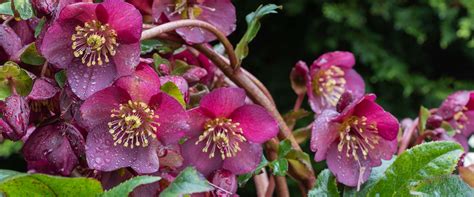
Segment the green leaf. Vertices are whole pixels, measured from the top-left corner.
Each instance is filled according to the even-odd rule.
[[[435,178],[424,180],[411,189],[410,194],[417,196],[444,196],[457,197],[474,196],[474,190],[468,185],[463,181],[462,181],[458,175],[450,175],[446,176],[436,177]]]
[[[23,96],[27,96],[31,90],[33,81],[26,71],[19,67],[16,63],[10,61],[3,64],[5,65],[0,67],[0,100],[4,100],[7,97],[11,95],[11,89],[10,84],[14,84],[16,90],[19,95]]]
[[[264,155],[262,155],[262,159],[260,163],[254,171],[252,172],[241,175],[238,176],[238,183],[239,187],[243,187],[248,181],[251,178],[255,175],[259,174],[263,168],[269,164],[268,160],[266,159]]]
[[[63,88],[66,82],[67,78],[66,74],[64,70],[62,70],[58,72],[55,75],[55,79],[58,85],[62,88]]]
[[[46,61],[44,57],[41,56],[37,50],[37,49],[34,42],[28,46],[22,54],[21,53],[20,59],[22,62],[27,64],[39,66],[44,64],[45,60]]]
[[[337,187],[337,183],[334,175],[327,169],[325,169],[318,175],[316,185],[308,192],[308,196],[311,197],[320,197],[318,196],[325,197],[340,197],[339,192]]]
[[[153,62],[155,70],[155,71],[159,72],[160,71],[159,66],[162,64],[168,65],[169,67],[170,63],[167,59],[161,57],[158,53],[154,53],[153,56],[154,64]],[[161,74],[160,72],[159,74]]]
[[[426,127],[427,120],[431,114],[429,110],[426,108],[422,106],[420,107],[419,116],[420,123],[419,126],[419,132],[421,133],[425,131]]]
[[[185,62],[186,61],[179,60],[175,60],[175,65],[172,71],[171,70],[171,75],[182,75],[188,71],[194,65],[190,65]]]
[[[445,121],[443,121],[440,127],[444,129],[449,136],[454,136],[456,133],[456,131],[449,122]]]
[[[126,196],[131,192],[137,187],[141,185],[152,183],[160,180],[161,178],[162,177],[152,176],[138,176],[123,182],[117,186],[101,194],[102,197]]]
[[[292,150],[291,141],[290,141],[287,139],[284,140],[279,143],[278,153],[278,157],[280,158],[283,158]]]
[[[17,173],[6,170],[0,170],[0,177],[4,177],[0,182],[0,191],[7,196],[70,196],[72,193],[76,196],[95,196],[103,192],[100,182],[94,179],[88,178],[71,178],[51,176],[42,174],[31,174]]]
[[[46,19],[44,16],[38,23],[39,24],[35,27],[35,31],[34,34],[35,38],[37,38],[41,32],[43,28],[46,21]]]
[[[258,32],[261,26],[260,19],[264,16],[268,14],[275,13],[277,13],[276,9],[282,9],[282,6],[278,6],[273,4],[269,4],[264,6],[260,5],[257,9],[257,10],[251,13],[246,16],[246,20],[248,25],[247,31],[246,32],[238,44],[235,51],[237,56],[240,60],[242,60],[248,55],[249,47],[248,49],[248,44],[254,39]]]
[[[457,164],[459,158],[463,152],[463,148],[458,143],[443,141],[441,142],[432,142],[421,144],[410,149],[401,154],[385,172],[383,176],[374,184],[374,187],[369,190],[368,196],[387,195],[394,196],[408,195],[409,191],[409,187],[415,185],[419,182],[432,177],[452,174]]]
[[[14,141],[16,142],[9,140],[4,140],[0,145],[0,157],[4,157],[4,158],[8,157],[13,154],[16,153],[18,153],[22,147],[23,143],[20,141]]]
[[[304,178],[311,178],[308,176],[312,175],[313,172],[308,169],[312,169],[311,161],[310,156],[306,153],[300,150],[297,150],[293,149],[289,151],[285,157],[288,160],[289,166],[292,170],[292,172],[296,174],[296,176]]]
[[[11,8],[11,2],[9,1],[7,2],[1,3],[0,6],[0,15],[12,15],[10,16],[14,15],[14,14]]]
[[[160,197],[173,197],[188,194],[204,192],[213,190],[214,188],[211,186],[203,175],[199,173],[192,167],[188,167],[182,171],[176,178],[160,195]]]
[[[145,40],[141,41],[141,54],[143,55],[152,52],[153,50],[157,50],[158,53],[164,54],[172,52],[177,49],[181,47],[181,44],[174,42],[165,40],[151,39],[149,40]]]
[[[186,104],[184,100],[184,96],[177,86],[172,82],[170,81],[162,85],[161,88],[162,91],[176,99],[185,109],[186,105]]]
[[[365,197],[374,184],[384,175],[384,173],[389,166],[395,161],[396,157],[397,156],[393,156],[391,160],[382,160],[382,164],[380,166],[373,168],[372,169],[371,173],[368,179],[361,187],[359,191],[357,191],[357,188],[352,187],[348,187],[346,186],[344,190],[344,197]]]
[[[279,159],[272,161],[269,165],[269,166],[272,170],[273,174],[277,176],[285,176],[288,170],[288,160],[284,158],[279,158]]]
[[[33,17],[33,11],[32,6],[29,0],[15,0],[13,1],[14,3],[15,9],[18,13],[21,19],[25,20],[29,19]]]

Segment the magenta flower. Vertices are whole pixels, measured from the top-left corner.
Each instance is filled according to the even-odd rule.
[[[66,6],[61,12],[53,24],[47,30],[42,40],[40,50],[46,59],[60,69],[66,69],[67,77],[70,86],[73,92],[80,98],[84,100],[94,93],[107,87],[112,84],[114,80],[122,76],[130,75],[139,61],[140,49],[140,45],[139,41],[142,28],[142,17],[138,10],[132,5],[119,0],[105,0],[105,2],[97,4],[89,3],[77,3]]]
[[[335,111],[331,109],[325,110],[321,113],[313,123],[311,143],[311,149],[315,154],[315,161],[321,161],[326,159],[329,168],[335,175],[338,181],[349,186],[359,186],[368,179],[372,167],[381,165],[381,159],[387,160],[391,158],[397,147],[397,142],[396,137],[399,129],[399,125],[397,119],[389,113],[384,111],[382,107],[375,103],[375,95],[369,94],[358,99],[346,106],[341,106],[340,110]]]
[[[23,46],[22,44],[22,40],[21,39],[13,29],[7,25],[1,24],[0,27],[0,62],[4,62],[11,59],[17,59],[18,55],[17,53],[20,51]]]
[[[435,114],[441,117],[445,121],[449,122],[453,127],[456,131],[457,134],[461,134],[465,136],[468,136],[474,132],[474,91],[458,91],[448,96],[438,109]]]
[[[359,74],[352,68],[355,63],[355,58],[351,52],[336,51],[334,52],[326,53],[321,56],[310,65],[309,77],[306,81],[308,100],[313,111],[318,114],[322,112],[325,109],[334,109],[342,94],[347,91],[352,94],[355,99],[363,95],[365,91],[365,85],[363,80]]]
[[[219,88],[204,96],[200,102],[200,106],[189,111],[191,121],[190,126],[189,139],[182,145],[182,152],[185,164],[192,165],[206,176],[218,169],[225,169],[230,171],[234,174],[243,174],[251,171],[260,163],[262,152],[262,143],[276,136],[278,132],[278,126],[276,122],[265,109],[259,106],[251,104],[245,104],[245,100],[246,96],[244,90],[239,88]]]
[[[184,61],[192,67],[182,76],[193,86],[197,81],[206,85],[210,85],[214,78],[217,67],[204,55],[200,53],[196,55],[189,50],[185,50],[181,52],[172,56],[172,58],[176,60],[176,59]]]
[[[188,129],[188,117],[185,110],[178,101],[160,91],[160,79],[153,69],[147,65],[141,63],[133,75],[120,78],[110,87],[96,93],[86,100],[80,109],[84,122],[89,129],[86,142],[87,147],[86,151],[87,161],[91,168],[104,171],[111,171],[124,167],[131,167],[139,173],[149,173],[156,172],[159,167],[157,148],[159,143],[166,145],[177,143]]]
[[[29,122],[30,116],[30,109],[26,100],[24,97],[17,95],[12,95],[7,97],[4,104],[5,105],[2,111],[2,118],[0,118],[0,131],[3,136],[8,139],[16,141],[21,139],[26,134]]]
[[[238,188],[238,183],[236,175],[232,174],[230,171],[226,170],[218,170],[213,173],[213,174],[210,180],[213,184],[217,186],[216,190],[211,192],[216,196],[222,197],[229,196],[237,196],[236,192]]]
[[[155,0],[153,4],[153,16],[156,21],[164,22],[185,19],[195,19],[207,22],[213,25],[227,36],[234,31],[236,27],[236,17],[235,8],[230,0]],[[193,43],[199,43],[214,41],[216,38],[212,33],[198,27],[186,27],[177,29],[176,32],[188,42]]]
[[[37,172],[52,174],[59,174],[67,177],[80,162],[81,159],[84,159],[84,147],[85,143],[83,137],[80,132],[75,126],[65,123],[54,123],[56,124],[49,125],[36,129],[29,137],[24,146],[22,151],[28,164],[28,169]]]

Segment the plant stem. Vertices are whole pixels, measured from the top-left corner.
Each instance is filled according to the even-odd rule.
[[[401,140],[400,146],[398,151],[398,155],[399,155],[405,151],[407,149],[412,137],[413,137],[414,133],[415,132],[417,128],[419,123],[419,118],[415,119],[413,123],[409,128],[408,130],[403,133],[402,142]]]
[[[265,195],[266,189],[268,188],[269,184],[269,180],[267,174],[265,170],[265,168],[263,168],[261,173],[257,175],[254,176],[253,179],[254,180],[257,193],[257,196],[260,197],[264,197]]]
[[[211,32],[212,32],[223,45],[229,57],[232,68],[238,68],[239,62],[236,56],[232,45],[225,35],[212,25],[206,22],[198,20],[192,19],[185,19],[183,20],[173,21],[157,26],[151,28],[142,32],[141,39],[142,40],[153,38],[157,35],[175,30],[184,27],[197,27],[202,28]]]

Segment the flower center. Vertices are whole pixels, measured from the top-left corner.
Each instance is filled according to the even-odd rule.
[[[196,145],[202,142],[206,143],[206,144],[202,151],[206,153],[209,152],[209,158],[213,158],[215,156],[215,152],[219,151],[222,159],[233,157],[240,151],[240,143],[246,141],[241,128],[239,128],[240,123],[234,123],[231,119],[221,118],[218,118],[207,121],[204,126],[204,132],[200,135]]]
[[[313,89],[315,94],[323,97],[322,101],[324,105],[328,104],[335,107],[337,103],[343,92],[344,94],[346,81],[344,77],[344,71],[340,68],[336,66],[330,66],[329,68],[318,71],[316,75],[313,79]]]
[[[457,133],[461,133],[461,130],[463,130],[468,122],[468,118],[465,114],[466,111],[468,111],[468,109],[467,107],[463,107],[460,111],[456,112],[453,116],[454,124],[455,124],[454,126]]]
[[[367,159],[367,156],[370,150],[375,148],[374,144],[375,145],[379,143],[379,138],[376,123],[368,123],[366,116],[359,117],[353,116],[343,122],[340,127],[339,132],[340,141],[338,145],[338,152],[343,152],[345,147],[346,157],[354,157],[355,160],[359,160],[359,152],[363,155],[364,159]]]
[[[73,52],[75,57],[81,58],[82,63],[88,66],[97,65],[95,64],[102,65],[104,60],[107,64],[110,61],[108,56],[115,56],[118,45],[116,41],[117,33],[108,24],[102,25],[99,21],[93,20],[90,22],[86,22],[83,27],[79,26],[75,27],[76,33],[71,36]]]
[[[154,110],[149,109],[148,105],[142,102],[138,102],[129,100],[127,104],[120,104],[118,109],[113,109],[111,112],[111,117],[113,120],[108,123],[109,131],[113,138],[114,142],[114,146],[121,144],[125,147],[129,147],[132,148],[141,146],[146,148],[149,144],[149,137],[155,139],[156,135],[155,133],[160,124],[155,121],[160,117],[154,113]]]
[[[201,4],[206,0],[175,0],[175,3],[170,5],[170,7],[174,7],[174,11],[169,15],[171,16],[176,14],[180,15],[182,19],[194,19],[201,15],[203,11],[204,10],[215,11],[215,8],[208,7]]]

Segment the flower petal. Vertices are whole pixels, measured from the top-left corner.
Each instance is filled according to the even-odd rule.
[[[216,170],[221,168],[223,163],[222,159],[218,156],[212,157],[214,158],[209,158],[209,154],[202,151],[206,143],[200,142],[202,143],[195,144],[198,138],[191,138],[185,142],[182,146],[182,152],[184,160],[184,166],[188,166],[192,165],[200,172],[205,176],[209,175],[211,173]]]
[[[87,125],[91,129],[96,127],[100,124],[106,123],[109,121],[112,109],[118,108],[120,104],[125,103],[132,98],[128,94],[123,89],[115,87],[109,87],[94,94],[85,101],[82,105],[80,109],[83,120],[84,119],[83,123]]]
[[[262,107],[257,105],[244,105],[244,106],[237,108],[230,116],[233,122],[239,123],[245,137],[248,140],[255,143],[263,143],[268,140],[274,137],[278,134],[279,129],[278,124],[274,118]]]
[[[172,97],[164,93],[159,93],[161,94],[156,95],[151,98],[150,105],[155,111],[155,114],[159,116],[157,120],[160,124],[157,133],[158,139],[166,145],[167,144],[178,143],[179,141],[185,134],[189,129],[188,116],[185,110],[179,102]]]
[[[90,168],[103,171],[111,171],[125,167],[131,167],[138,173],[152,173],[157,171],[159,167],[159,162],[157,154],[157,140],[150,140],[149,146],[145,147],[134,147],[136,148],[125,147],[121,145],[114,146],[112,135],[109,133],[106,125],[100,125],[93,129],[87,136],[86,155],[88,164]]]
[[[123,44],[119,45],[116,51],[116,54],[112,57],[114,61],[117,72],[117,77],[126,76],[132,74],[139,62],[140,54],[140,44],[141,43],[137,42],[136,43],[128,44]]]
[[[312,125],[311,144],[310,146],[312,151],[315,152],[315,161],[319,162],[325,159],[329,147],[334,141],[338,136],[338,132],[336,127],[336,123],[330,121],[339,114],[333,110],[325,110],[316,118]]]
[[[378,134],[382,137],[387,140],[391,140],[395,139],[399,131],[399,124],[397,119],[393,115],[386,111],[379,105],[372,100],[368,99],[364,99],[356,105],[354,111],[354,115],[361,117],[364,116],[367,118],[367,122],[372,123],[370,122],[375,122],[376,126],[377,126]]]
[[[259,144],[257,144],[249,142],[248,143],[244,142],[240,144],[241,151],[239,151],[236,156],[229,158],[224,159],[223,168],[228,170],[237,175],[244,174],[252,171],[257,167],[261,160],[262,156],[262,146]]]
[[[346,81],[345,87],[347,92],[351,93],[353,99],[355,100],[361,97],[365,94],[365,84],[363,78],[353,69],[345,69],[345,72],[344,77]]]
[[[37,100],[45,100],[51,98],[56,95],[59,91],[59,89],[50,79],[41,77],[36,79],[33,85],[32,90],[28,96],[28,99]]]
[[[204,127],[205,122],[211,119],[209,116],[210,116],[210,112],[207,112],[207,110],[203,108],[198,107],[190,110],[187,112],[189,116],[190,121],[189,122],[190,129],[187,135],[189,137],[196,137],[203,133]]]
[[[96,12],[96,8],[98,4],[88,3],[75,3],[66,6],[62,9],[57,20],[58,22],[63,23],[71,22],[78,23],[83,23],[92,21],[97,19]],[[73,34],[69,35],[70,36]]]
[[[381,159],[386,160],[390,160],[397,149],[397,140],[390,140],[380,139],[378,144],[375,145],[374,149],[369,149],[368,154],[370,158],[370,165],[373,167],[382,165],[381,164]]]
[[[311,66],[311,70],[314,67],[321,67],[336,66],[344,68],[351,68],[353,67],[355,63],[355,59],[354,55],[350,52],[342,51],[336,51],[332,52],[329,52],[322,55],[317,59],[315,60]]]
[[[84,100],[96,92],[101,90],[111,85],[116,77],[116,71],[115,66],[111,63],[99,66],[93,66],[89,67],[80,63],[80,61],[73,61],[72,63],[66,71],[68,81],[72,91],[81,99]]]
[[[330,147],[326,159],[328,167],[332,173],[336,176],[337,181],[345,185],[354,187],[360,185],[366,181],[370,175],[371,169],[370,165],[368,160],[359,160],[357,161],[352,158],[354,157],[346,157],[346,151],[345,147],[340,153],[337,147],[338,143],[334,142]],[[362,158],[362,155],[359,155],[359,158]]]
[[[215,117],[227,117],[235,110],[240,107],[244,105],[246,96],[244,90],[240,88],[220,88],[216,89],[207,95],[202,98],[200,102],[201,107],[206,109],[210,112],[212,112]]]
[[[470,97],[470,92],[466,91],[458,91],[448,96],[438,109],[437,112],[439,115],[445,119],[449,119],[457,112],[462,111],[465,106],[469,103]]]
[[[131,96],[133,100],[138,101],[142,101],[146,103],[150,102],[150,98],[154,95],[158,94],[160,91],[160,81],[158,76],[156,72],[149,66],[145,64],[140,64],[132,75],[119,78],[114,84],[115,85],[122,88],[128,92]]]
[[[103,22],[107,22],[117,33],[117,42],[127,44],[134,43],[138,43],[141,35],[142,29],[142,16],[138,10],[131,4],[124,2],[120,0],[106,0],[97,6],[97,13],[99,20],[107,20]]]
[[[48,28],[42,40],[40,48],[41,52],[48,62],[54,65],[58,68],[66,68],[70,65],[74,58],[72,47],[72,42],[71,37],[75,32],[75,23],[63,23],[55,22],[52,26]]]
[[[7,53],[10,57],[16,54],[22,47],[22,42],[19,36],[15,33],[13,29],[6,25],[1,24],[0,27],[0,51],[3,47],[3,51]]]

